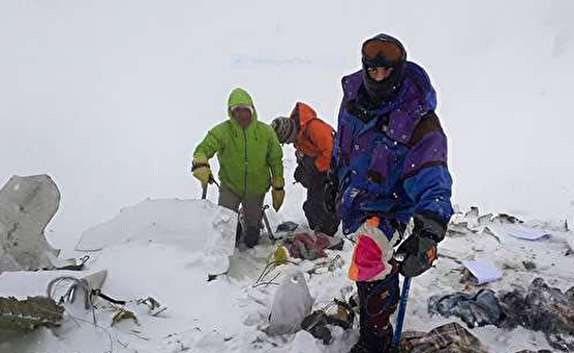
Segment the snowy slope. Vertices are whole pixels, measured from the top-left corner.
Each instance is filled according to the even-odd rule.
[[[196,218],[195,223],[175,222],[171,229],[166,229],[159,221],[155,230],[145,227],[135,230],[131,238],[124,241],[108,238],[108,244],[101,252],[91,253],[87,274],[102,269],[108,269],[108,277],[102,289],[104,293],[115,298],[132,300],[152,296],[168,309],[157,316],[150,315],[145,307],[129,303],[128,308],[136,313],[139,325],[127,320],[111,328],[112,310],[102,301],[97,302],[97,328],[92,327],[90,313],[78,307],[70,306],[64,327],[51,332],[44,329],[27,337],[0,343],[0,353],[23,353],[58,352],[62,353],[141,352],[180,352],[187,350],[202,352],[346,352],[356,339],[357,331],[344,332],[339,329],[334,330],[335,342],[327,347],[304,332],[280,337],[269,337],[264,332],[276,285],[253,287],[274,248],[268,240],[254,249],[235,253],[231,258],[229,274],[207,282],[209,261],[197,256],[198,249],[181,244],[181,234],[187,234],[190,240],[211,242],[222,234],[218,229],[209,230],[207,225]],[[427,330],[454,319],[430,317],[426,310],[429,296],[473,288],[472,284],[462,281],[461,266],[457,261],[472,259],[488,260],[504,271],[503,279],[486,286],[495,290],[507,290],[527,286],[536,275],[544,278],[552,285],[566,290],[574,281],[571,269],[574,265],[574,257],[565,255],[573,235],[558,225],[531,221],[530,225],[545,229],[552,234],[550,238],[535,242],[520,240],[507,236],[496,237],[485,232],[450,235],[441,246],[441,253],[448,256],[441,259],[433,270],[413,280],[406,322],[406,329]],[[347,298],[354,288],[346,275],[352,247],[348,241],[342,252],[330,251],[328,262],[341,255],[332,272],[323,267],[317,274],[307,276],[311,294],[315,299],[314,310],[323,307],[333,298]],[[83,242],[92,234],[104,235],[103,228],[109,234],[121,234],[126,227],[125,214],[129,214],[132,224],[157,223],[148,213],[151,206],[156,212],[184,210],[195,215],[204,214],[208,208],[215,216],[219,211],[207,202],[172,200],[157,200],[126,208],[119,217],[99,226],[100,232],[88,231]],[[543,334],[521,329],[506,331],[490,326],[472,330],[493,353],[515,352],[521,349],[536,349],[549,348]],[[43,294],[47,283],[57,275],[79,275],[69,272],[40,272],[36,273],[4,273],[0,282],[0,293],[19,297]],[[267,279],[276,274],[283,276],[295,269],[306,271],[322,263],[318,260],[278,267]],[[536,269],[528,271],[523,268],[522,260],[536,263]]]
[[[455,179],[455,201],[463,205],[478,204],[487,210],[512,213],[549,221],[537,223],[552,230],[554,237],[539,243],[505,239],[500,243],[490,235],[478,234],[446,239],[441,251],[459,259],[488,259],[504,269],[504,280],[491,285],[495,290],[527,285],[536,274],[565,290],[573,281],[571,257],[564,257],[567,242],[573,245],[572,233],[561,233],[558,221],[568,217],[574,225],[574,166],[570,94],[574,79],[574,26],[571,21],[574,3],[568,0],[546,1],[444,0],[432,2],[354,1],[335,0],[274,2],[188,1],[23,1],[0,1],[0,42],[4,51],[0,59],[0,124],[0,182],[14,174],[52,174],[62,191],[62,205],[47,235],[55,247],[71,251],[85,229],[110,219],[122,208],[148,198],[199,198],[200,188],[188,173],[191,151],[209,128],[226,117],[226,94],[237,85],[246,87],[254,96],[260,119],[268,122],[275,116],[289,112],[298,99],[312,104],[326,121],[335,122],[340,96],[340,77],[359,68],[359,45],[364,38],[383,31],[397,35],[405,42],[410,58],[426,67],[439,93],[439,114],[449,136],[450,163]],[[206,352],[346,352],[357,334],[337,331],[335,344],[326,348],[305,333],[283,338],[270,338],[262,333],[275,287],[251,288],[272,249],[270,244],[233,256],[230,276],[207,283],[205,270],[195,253],[177,242],[144,242],[117,243],[91,256],[89,271],[107,268],[110,274],[103,291],[120,299],[153,296],[169,309],[156,318],[147,314],[145,308],[135,307],[140,327],[125,321],[110,329],[112,311],[98,310],[99,329],[89,325],[90,316],[80,310],[58,332],[40,331],[23,340],[0,344],[0,353],[169,352],[191,351]],[[414,281],[406,328],[427,329],[450,320],[427,317],[427,297],[460,289],[460,264],[443,258],[434,270]],[[508,333],[489,326],[472,331],[495,352],[510,352],[525,348],[548,348],[543,335],[520,329]],[[56,273],[3,273],[0,278],[0,294],[21,296],[44,293],[46,284]],[[334,272],[310,277],[309,284],[317,307],[351,290],[345,265]],[[274,224],[287,220],[302,221],[303,190],[291,184],[294,160],[292,148],[286,147],[287,197],[285,207],[271,219]],[[198,230],[190,232],[187,222],[173,222],[169,228],[155,229],[154,236],[168,239],[173,235],[214,236],[197,215]],[[165,201],[164,213],[173,214],[183,201]],[[522,260],[536,261],[538,273],[523,271]],[[122,235],[125,229],[107,221],[101,226]],[[150,219],[148,214],[134,219],[136,232]],[[350,256],[350,243],[341,254],[346,262]],[[154,227],[144,229],[140,239],[149,237]],[[216,201],[216,189],[211,187],[209,198]],[[180,209],[182,213],[193,215],[194,210]]]
[[[4,52],[0,60],[0,120],[3,133],[0,143],[0,182],[13,174],[24,175],[46,173],[52,175],[64,193],[60,212],[52,226],[51,238],[57,247],[70,249],[84,229],[111,217],[121,208],[147,198],[190,198],[200,196],[200,188],[189,175],[190,154],[210,126],[226,118],[226,96],[235,85],[245,86],[253,95],[261,119],[268,122],[275,116],[289,112],[297,99],[311,103],[325,120],[334,122],[341,94],[340,77],[358,68],[360,41],[381,31],[395,34],[404,41],[411,58],[426,67],[439,93],[439,112],[450,141],[450,162],[455,178],[455,196],[458,204],[477,204],[496,211],[518,211],[556,220],[573,215],[574,140],[570,136],[574,127],[569,106],[571,88],[574,83],[574,26],[570,20],[574,9],[573,1],[497,0],[386,1],[297,0],[285,2],[249,1],[240,4],[230,1],[132,1],[8,0],[0,2],[0,41]],[[288,206],[298,212],[300,198],[288,191]]]

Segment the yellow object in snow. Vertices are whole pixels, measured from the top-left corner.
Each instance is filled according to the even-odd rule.
[[[281,245],[279,246],[278,246],[273,255],[273,261],[274,261],[276,265],[282,265],[287,263],[288,261],[289,256],[288,251],[286,247],[282,245]]]

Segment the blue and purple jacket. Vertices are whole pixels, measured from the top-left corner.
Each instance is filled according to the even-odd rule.
[[[338,126],[333,156],[333,168],[339,184],[340,210],[344,234],[355,232],[370,216],[378,216],[381,220],[379,227],[390,240],[397,227],[404,227],[415,213],[434,219],[444,224],[448,223],[453,211],[450,200],[452,180],[447,167],[447,140],[434,111],[436,107],[436,94],[425,71],[413,62],[405,62],[402,85],[394,98],[375,108],[361,103],[362,71],[343,77],[342,83],[344,94],[338,117]]]

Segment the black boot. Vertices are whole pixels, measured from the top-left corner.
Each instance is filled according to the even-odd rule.
[[[370,353],[370,351],[369,351],[365,341],[362,337],[360,337],[358,342],[353,346],[349,352],[350,353]]]
[[[378,335],[374,333],[361,333],[359,340],[351,349],[350,353],[391,353],[392,333],[394,332],[390,326],[388,329],[383,332],[378,332]]]

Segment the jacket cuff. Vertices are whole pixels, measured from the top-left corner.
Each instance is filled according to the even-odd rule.
[[[416,214],[414,217],[414,224],[415,226],[414,231],[418,233],[422,236],[428,237],[438,243],[443,240],[446,234],[447,230],[447,224],[439,220],[437,216],[426,214]]]

